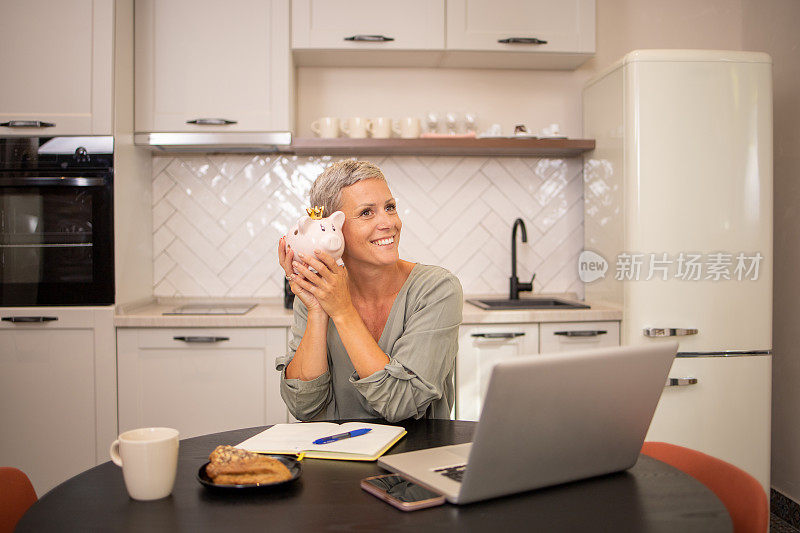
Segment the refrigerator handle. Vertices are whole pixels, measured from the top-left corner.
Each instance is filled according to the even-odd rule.
[[[698,329],[678,328],[645,328],[643,331],[644,336],[649,337],[662,337],[683,336],[694,335],[698,334]]]
[[[667,378],[666,387],[685,386],[694,385],[698,383],[698,379],[693,377],[675,378]]]

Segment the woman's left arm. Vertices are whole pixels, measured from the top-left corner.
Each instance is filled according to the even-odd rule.
[[[382,369],[389,363],[389,358],[380,348],[366,327],[357,311],[353,305],[349,294],[346,268],[337,264],[328,254],[321,253],[318,258],[310,258],[298,253],[298,257],[307,263],[293,262],[293,266],[300,276],[294,279],[299,286],[313,294],[335,325],[344,346],[358,375],[369,376]],[[316,273],[307,267],[312,266]]]

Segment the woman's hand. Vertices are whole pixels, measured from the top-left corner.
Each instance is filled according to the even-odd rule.
[[[324,311],[332,318],[354,310],[349,292],[347,271],[345,267],[338,265],[334,259],[328,254],[319,250],[315,250],[315,257],[308,257],[298,253],[296,257],[306,263],[294,260],[292,264],[293,269],[298,272],[295,282],[304,290],[309,292],[319,303]]]
[[[325,313],[318,300],[308,291],[301,287],[298,283],[298,275],[294,273],[292,265],[294,261],[294,251],[286,248],[285,236],[280,238],[278,246],[278,250],[279,262],[284,271],[287,278],[290,278],[290,287],[293,294],[295,294],[307,308],[309,314],[316,312]]]

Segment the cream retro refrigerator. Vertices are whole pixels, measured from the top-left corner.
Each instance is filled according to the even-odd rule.
[[[703,451],[741,467],[769,488],[770,448],[772,267],[772,118],[771,58],[761,53],[688,50],[645,50],[632,52],[588,82],[583,91],[584,136],[596,139],[596,149],[585,156],[585,249],[605,258],[608,268],[604,277],[585,283],[587,299],[613,302],[623,307],[622,344],[644,344],[678,340],[679,351],[646,440],[670,442]]]

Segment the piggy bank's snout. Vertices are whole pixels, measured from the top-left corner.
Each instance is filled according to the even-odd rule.
[[[342,238],[336,235],[332,235],[330,236],[326,236],[323,240],[322,245],[327,249],[333,251],[337,250],[342,247],[343,243]]]

